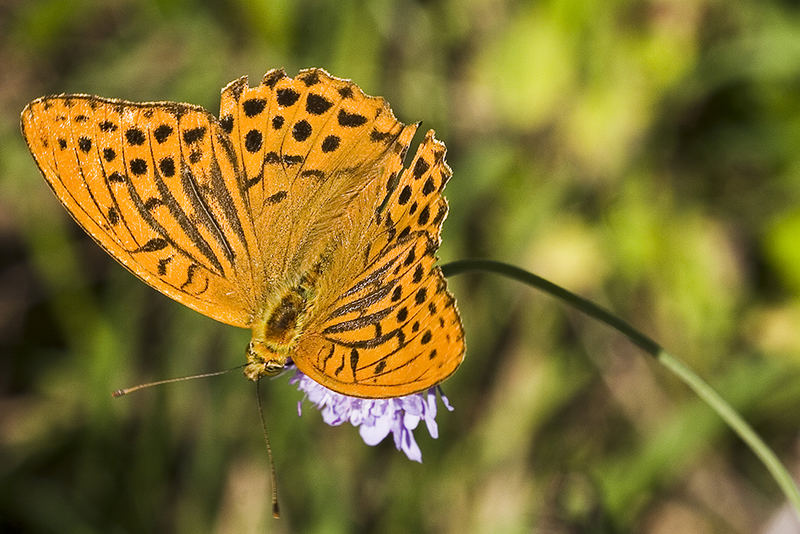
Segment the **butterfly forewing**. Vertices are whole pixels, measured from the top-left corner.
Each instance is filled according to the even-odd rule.
[[[176,300],[208,316],[236,326],[247,326],[251,320],[253,303],[249,289],[255,286],[251,256],[257,249],[251,221],[241,193],[239,164],[230,142],[213,116],[198,107],[172,103],[139,104],[81,95],[65,95],[38,99],[27,106],[22,115],[22,128],[29,147],[50,186],[74,218],[109,253],[147,283]]]
[[[332,292],[337,298],[325,306],[298,344],[295,361],[302,371],[332,389],[348,395],[367,397],[395,397],[423,390],[440,382],[454,371],[462,361],[465,349],[463,331],[453,297],[447,292],[445,280],[435,262],[441,224],[447,212],[447,204],[441,193],[451,173],[444,160],[445,147],[429,132],[408,169],[404,170],[384,202],[378,204],[357,251],[353,251],[346,256],[352,259],[347,268],[358,274]]]
[[[416,128],[398,123],[383,99],[367,96],[352,82],[335,78],[320,69],[308,69],[295,78],[287,77],[281,69],[268,72],[258,86],[249,88],[245,77],[233,82],[223,90],[220,115],[223,127],[229,131],[240,156],[249,201],[263,250],[288,252],[267,257],[266,279],[278,279],[299,275],[312,268],[326,252],[330,254],[333,232],[341,239],[360,239],[380,189],[381,166],[392,157],[401,137],[410,138]]]

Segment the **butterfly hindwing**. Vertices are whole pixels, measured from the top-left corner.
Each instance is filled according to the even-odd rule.
[[[82,95],[65,95],[36,99],[22,113],[22,131],[46,180],[76,221],[113,257],[150,285],[174,299],[210,317],[237,326],[249,325],[253,305],[244,289],[254,286],[252,261],[258,254],[249,213],[244,207],[238,160],[231,144],[214,117],[199,107],[173,103],[134,103]]]
[[[445,279],[435,264],[441,225],[447,213],[447,206],[442,191],[451,173],[444,159],[445,147],[429,132],[409,167],[402,172],[386,198],[377,207],[356,253],[349,254],[356,259],[349,267],[360,274],[333,293],[338,297],[324,308],[298,344],[294,361],[299,369],[330,389],[352,396],[373,397],[395,397],[423,390],[440,382],[454,371],[462,361],[465,349],[463,331],[454,300],[447,290]]]

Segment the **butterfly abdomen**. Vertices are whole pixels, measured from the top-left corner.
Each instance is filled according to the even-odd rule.
[[[269,315],[264,326],[264,341],[278,345],[288,345],[297,333],[298,327],[298,320],[308,306],[307,296],[297,288],[293,288],[283,297],[279,303]]]

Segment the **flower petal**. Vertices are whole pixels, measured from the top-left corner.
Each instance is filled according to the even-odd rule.
[[[403,429],[400,448],[410,460],[422,463],[422,457],[420,449],[414,438],[413,433],[409,430]]]
[[[388,417],[382,417],[375,420],[374,424],[370,425],[362,424],[359,429],[360,435],[365,443],[370,446],[376,445],[384,439],[389,433],[392,427],[392,420]]]
[[[438,426],[435,419],[437,411],[436,398],[436,392],[435,388],[430,388],[427,393],[426,400],[425,422],[430,436],[435,439],[438,438]]]
[[[430,435],[434,438],[438,438],[438,426],[435,420],[437,413],[437,392],[447,410],[454,410],[439,386],[431,388],[427,391],[401,397],[384,399],[366,399],[346,396],[325,388],[302,373],[292,365],[286,368],[296,370],[289,382],[305,393],[305,397],[320,410],[323,420],[331,426],[337,426],[347,422],[358,428],[360,436],[367,445],[374,446],[387,437],[391,433],[397,449],[405,453],[408,459],[422,463],[422,455],[413,433],[423,418]],[[298,404],[298,416],[302,415],[302,399]]]

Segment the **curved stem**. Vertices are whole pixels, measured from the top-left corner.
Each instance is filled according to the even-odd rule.
[[[604,323],[625,335],[631,341],[655,358],[695,392],[702,399],[727,423],[751,449],[767,468],[800,518],[800,492],[789,474],[774,453],[742,417],[701,378],[677,358],[668,353],[656,342],[604,308],[553,283],[518,267],[492,260],[473,259],[456,261],[442,266],[443,274],[448,277],[470,271],[483,271],[502,275],[539,289],[565,302],[574,308]]]

